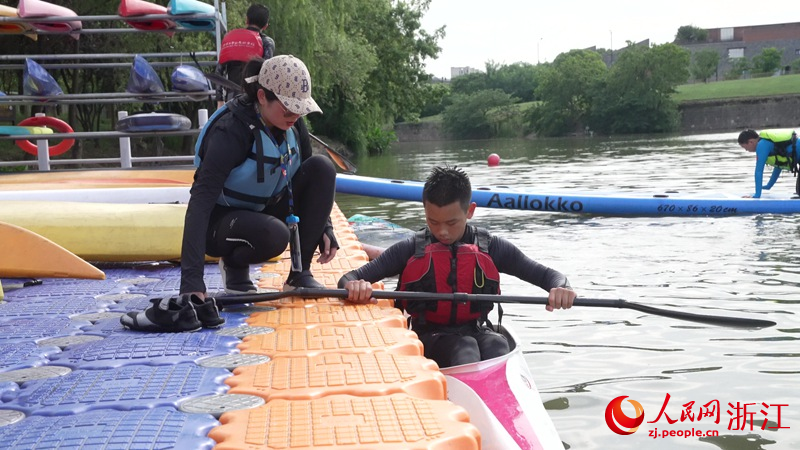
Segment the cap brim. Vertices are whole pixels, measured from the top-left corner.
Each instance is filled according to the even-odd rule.
[[[321,109],[313,98],[309,97],[304,99],[279,95],[276,94],[276,96],[287,110],[296,114],[303,116],[315,112],[322,113]]]

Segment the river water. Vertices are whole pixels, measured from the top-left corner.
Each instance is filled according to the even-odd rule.
[[[609,217],[479,208],[472,222],[512,241],[530,257],[566,274],[580,297],[619,298],[663,308],[705,314],[749,317],[776,321],[776,327],[761,329],[737,329],[698,324],[628,310],[586,307],[548,313],[540,306],[506,304],[503,323],[512,325],[520,336],[525,355],[550,414],[565,444],[572,449],[800,449],[800,250],[795,243],[800,234],[800,216],[761,215],[745,217]],[[551,192],[558,190],[657,193],[672,191],[698,194],[716,192],[745,195],[752,192],[753,157],[735,145],[736,133],[658,138],[458,141],[398,144],[386,155],[355,160],[361,175],[422,181],[433,166],[447,163],[465,168],[475,186],[502,184]],[[337,194],[337,204],[348,217],[358,213],[379,217],[416,230],[425,223],[420,203]],[[645,421],[633,435],[617,435],[605,423],[607,404],[620,395],[641,403]],[[542,296],[544,291],[506,275],[501,284],[504,294]],[[772,191],[794,192],[794,179],[784,174]],[[485,160],[493,152],[503,158],[499,167],[488,167]],[[622,412],[634,417],[633,405],[623,400]],[[697,437],[698,431],[718,436]],[[683,430],[694,430],[688,438]]]

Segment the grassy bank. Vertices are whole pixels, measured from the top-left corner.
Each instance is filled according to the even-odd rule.
[[[783,75],[785,76],[713,82],[690,84],[678,86],[677,92],[674,97],[680,102],[686,101],[713,100],[731,98],[768,96],[786,94],[800,94],[800,75]]]

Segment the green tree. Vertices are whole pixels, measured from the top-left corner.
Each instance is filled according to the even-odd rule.
[[[489,82],[491,88],[499,89],[518,99],[522,102],[526,102],[533,101],[535,97],[535,91],[538,85],[542,67],[526,63],[519,62],[513,64],[501,66],[497,68]]]
[[[461,94],[453,94],[452,99],[452,104],[445,108],[443,115],[443,125],[446,131],[455,137],[463,139],[476,138],[488,138],[493,136],[494,132],[498,127],[497,121],[503,116],[500,112],[515,102],[515,99],[506,93],[496,89],[477,92],[471,95]]]
[[[430,79],[423,66],[425,59],[436,57],[440,51],[438,42],[444,35],[443,27],[430,33],[421,28],[421,19],[430,6],[430,0],[276,0],[269,2],[271,17],[267,33],[276,40],[276,54],[292,54],[304,60],[312,75],[314,96],[325,113],[309,116],[309,121],[315,132],[337,138],[356,151],[368,149],[369,142],[381,141],[370,138],[399,118],[411,120],[419,113],[425,101],[424,87]],[[243,25],[243,18],[250,1],[232,0],[228,2],[228,17],[237,18],[230,28]]]
[[[715,74],[720,60],[720,56],[718,52],[714,50],[709,49],[696,52],[693,56],[693,62],[690,68],[691,75],[695,80],[707,82],[710,77]]]
[[[485,90],[490,89],[488,83],[488,79],[486,74],[481,72],[474,72],[453,78],[450,83],[450,89],[453,95],[459,94],[470,95]]]
[[[648,48],[641,46],[629,46],[611,69],[600,94],[593,100],[591,127],[603,133],[632,133],[661,132],[674,130],[678,125],[679,116],[676,102],[672,98],[675,88],[688,80],[690,55],[688,51],[674,44],[669,43]]]
[[[608,70],[600,55],[591,50],[573,50],[558,55],[551,65],[543,71],[539,85],[536,90],[536,96],[544,103],[531,110],[532,127],[538,134],[550,136],[562,135],[583,126],[586,121],[598,83],[602,82]]]
[[[773,73],[782,66],[782,52],[773,47],[765,48],[757,55],[752,58],[752,67],[754,72],[759,73]]]
[[[751,62],[747,58],[743,57],[741,58],[732,58],[729,60],[731,68],[725,75],[725,80],[734,80],[742,78],[744,74],[749,72],[752,68]]]
[[[430,83],[422,87],[423,93],[424,103],[419,117],[426,117],[436,115],[442,113],[446,106],[450,105],[450,85],[443,83]]]
[[[707,42],[708,38],[708,30],[690,25],[680,26],[675,37],[674,43],[679,44],[693,44]]]

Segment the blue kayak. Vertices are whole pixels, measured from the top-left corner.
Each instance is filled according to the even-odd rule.
[[[543,192],[506,186],[474,186],[472,200],[480,207],[559,213],[622,216],[740,216],[762,214],[800,214],[800,199],[768,193],[759,199],[742,198],[736,195],[722,194],[682,195],[678,193],[633,194],[627,193],[576,193],[568,191],[558,192]],[[341,193],[409,201],[421,201],[423,181],[396,180],[344,174],[337,174],[336,191]]]
[[[180,25],[188,29],[197,30],[212,30],[216,27],[215,19],[211,18],[207,19],[195,18],[181,18],[182,15],[214,15],[216,11],[213,5],[197,0],[170,0],[168,7],[168,11],[170,15],[175,16],[173,20]]]

